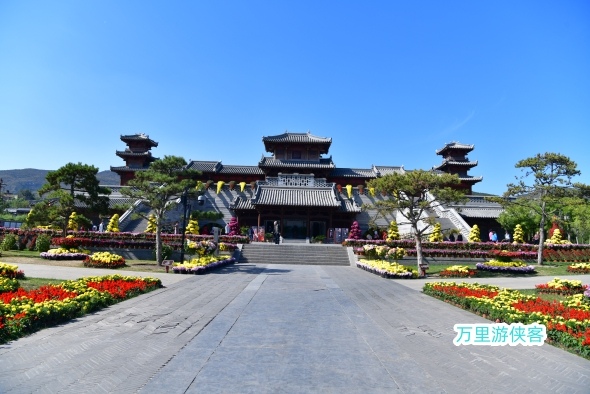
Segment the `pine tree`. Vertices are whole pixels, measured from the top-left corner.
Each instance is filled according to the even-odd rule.
[[[400,239],[398,226],[396,221],[392,220],[389,225],[388,229],[387,238],[388,241],[396,240]]]
[[[472,227],[468,237],[468,242],[481,242],[480,234],[480,230],[476,223],[475,225],[474,223],[473,227]]]

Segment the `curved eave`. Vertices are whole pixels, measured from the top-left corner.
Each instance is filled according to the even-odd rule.
[[[436,155],[441,155],[449,151],[458,151],[467,153],[473,150],[474,149],[474,145],[469,145],[457,143],[449,143],[442,148],[438,150],[436,150]]]
[[[157,147],[158,145],[159,144],[155,141],[149,138],[149,136],[140,134],[136,134],[132,135],[121,135],[120,138],[123,142],[140,141],[144,141],[148,143],[151,147]]]
[[[481,177],[459,177],[459,180],[463,183],[475,183],[479,182],[483,180],[483,177],[479,176]]]
[[[147,167],[145,168],[136,168],[124,166],[118,167],[112,167],[111,165],[110,169],[111,171],[116,172],[129,172],[144,171],[148,169]]]
[[[460,161],[444,161],[439,165],[432,168],[436,170],[441,170],[445,168],[452,167],[461,167],[472,168],[477,166],[478,165],[478,161],[468,161],[464,162]]]
[[[335,167],[334,163],[329,159],[323,159],[318,162],[316,161],[290,160],[277,160],[273,158],[264,157],[259,163],[257,167],[264,168],[278,168],[313,169],[334,169]]]
[[[332,142],[332,138],[321,137],[313,135],[309,133],[292,133],[286,132],[282,134],[274,136],[267,136],[262,138],[265,148],[267,152],[274,152],[275,147],[287,144],[307,145],[316,146],[320,153],[327,153]]]

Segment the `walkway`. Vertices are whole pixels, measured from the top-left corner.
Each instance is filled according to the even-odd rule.
[[[590,362],[549,345],[538,347],[454,347],[454,323],[486,323],[484,319],[434,299],[404,285],[419,282],[386,280],[354,267],[294,265],[234,265],[204,276],[169,275],[183,279],[160,290],[132,299],[58,327],[50,328],[0,347],[0,393],[136,393],[218,393],[330,392],[337,393],[442,393],[587,393],[590,386]],[[25,270],[26,275],[36,276],[34,272]]]

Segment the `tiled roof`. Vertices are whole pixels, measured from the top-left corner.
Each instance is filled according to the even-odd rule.
[[[496,202],[492,202],[480,196],[469,195],[467,202],[463,204],[451,205],[463,216],[473,218],[497,218],[505,210],[502,206]]]
[[[329,177],[356,177],[375,178],[376,176],[372,169],[364,169],[342,168],[335,168],[329,175]]]
[[[356,205],[351,200],[347,199],[343,199],[340,207],[339,210],[343,212],[361,212],[361,207]]]
[[[255,209],[254,205],[252,205],[251,200],[250,198],[245,197],[241,196],[237,196],[234,201],[230,204],[230,208],[236,210],[250,210]]]
[[[224,165],[219,161],[190,161],[188,165],[187,164],[187,169],[194,170],[211,173],[232,174],[247,174],[264,175],[263,171],[257,166],[241,165]]]
[[[388,175],[396,173],[403,174],[405,171],[403,167],[404,166],[377,166],[373,165],[373,171],[380,176]]]
[[[479,182],[483,180],[483,178],[482,176],[476,177],[468,176],[466,177],[459,177],[460,180],[466,182],[471,182],[475,183]]]
[[[459,161],[447,160],[443,160],[443,162],[439,165],[432,168],[435,169],[439,169],[444,168],[448,166],[453,166],[470,167],[468,168],[474,167],[478,165],[478,161]]]
[[[309,144],[326,143],[331,144],[332,140],[331,138],[321,137],[310,134],[310,132],[304,133],[294,133],[286,132],[280,135],[272,136],[262,137],[263,142],[288,143],[300,143]]]
[[[197,170],[203,172],[217,172],[218,170],[221,166],[221,162],[219,161],[190,161],[187,166],[187,169],[192,170]]]
[[[341,206],[341,202],[336,197],[332,188],[309,188],[305,187],[299,188],[277,187],[267,186],[260,186],[252,202],[253,205],[273,205],[302,206],[325,207],[337,207]]]
[[[503,212],[503,208],[472,208],[464,207],[459,210],[460,215],[471,218],[498,218],[501,213]]]
[[[126,151],[116,151],[116,155],[120,157],[125,157],[134,156],[139,157],[143,156],[152,157],[152,155],[150,151],[140,152],[134,152],[128,149],[124,150]]]
[[[474,149],[474,145],[469,145],[463,144],[456,142],[450,142],[452,143],[447,143],[444,147],[438,150],[436,150],[436,154],[439,155],[449,150],[457,150],[464,151],[468,152]]]
[[[140,167],[131,167],[125,166],[115,167],[111,166],[110,169],[110,171],[117,172],[133,172],[147,170],[147,166],[146,168]]]
[[[141,133],[138,134],[128,135],[122,135],[121,134],[120,139],[125,142],[128,141],[147,141],[149,142],[151,146],[156,147],[158,146],[158,143],[150,139],[148,135]]]
[[[316,168],[321,169],[327,169],[336,168],[331,158],[323,158],[318,161],[291,160],[279,160],[272,157],[263,157],[259,163],[259,167],[300,168],[307,168],[312,169]]]
[[[251,174],[262,175],[265,173],[257,166],[235,165],[222,165],[221,170],[220,168],[219,173],[226,174]]]

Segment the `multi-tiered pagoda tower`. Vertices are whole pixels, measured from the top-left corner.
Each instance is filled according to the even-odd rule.
[[[474,149],[474,145],[467,145],[456,142],[452,142],[446,144],[443,148],[436,151],[436,154],[443,156],[443,160],[440,165],[433,167],[434,170],[438,170],[446,173],[458,175],[461,182],[459,187],[460,187],[466,190],[466,194],[472,194],[472,188],[475,183],[482,181],[483,177],[475,177],[468,175],[468,170],[478,165],[478,161],[469,161],[467,154]]]
[[[125,166],[111,167],[111,170],[119,175],[121,180],[121,185],[126,185],[128,181],[134,178],[135,171],[146,170],[152,162],[158,159],[153,157],[150,151],[152,147],[157,147],[158,143],[154,141],[144,134],[134,134],[132,135],[121,135],[120,139],[127,144],[127,148],[123,151],[116,151],[116,155],[125,160]]]

